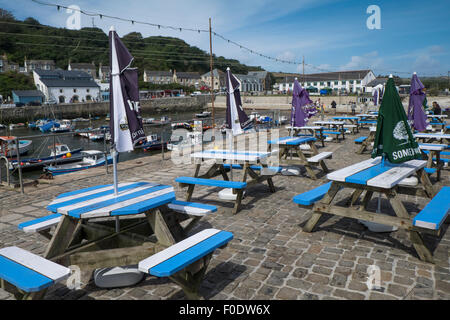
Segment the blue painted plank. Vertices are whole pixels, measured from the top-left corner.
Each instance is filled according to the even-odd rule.
[[[23,228],[40,223],[41,222],[47,221],[61,216],[61,214],[57,214],[59,213],[55,214],[53,214],[43,217],[39,218],[24,222],[18,225],[18,229],[23,230]]]
[[[112,198],[104,201],[99,202],[75,209],[68,211],[68,215],[73,217],[80,218],[82,214],[91,211],[112,205],[121,202],[141,196],[147,194],[155,192],[166,188],[170,188],[170,186],[160,185],[129,194]]]
[[[298,138],[288,142],[285,143],[288,145],[298,145],[303,144],[310,141],[316,141],[316,138],[312,137],[304,137],[302,138]],[[279,144],[286,140],[291,139],[294,137],[286,136],[288,137],[282,137],[276,140],[272,140],[268,141],[268,144]]]
[[[383,166],[381,163],[350,176],[345,179],[345,182],[366,185],[367,181],[387,171],[396,166],[397,165],[391,164],[386,161]]]
[[[274,171],[279,172],[282,170],[282,167],[276,167],[272,166],[268,168]],[[249,167],[254,170],[261,170],[262,168],[262,166],[258,165],[253,165]],[[233,164],[233,169],[242,169],[242,166],[238,164]],[[225,164],[223,165],[225,169],[229,169],[230,168],[230,164]]]
[[[150,269],[149,272],[152,275],[159,277],[165,277],[170,276],[188,266],[203,257],[229,242],[233,237],[233,233],[226,231],[222,231],[184,251],[165,261]]]
[[[211,212],[215,212],[217,211],[217,207],[214,206],[201,203],[188,202],[184,201],[174,200],[170,203],[177,205],[187,206],[192,207],[199,208],[203,209],[208,210]]]
[[[176,182],[190,184],[196,184],[208,186],[213,186],[227,188],[241,189],[246,187],[247,183],[245,182],[229,181],[221,180],[207,179],[188,177],[179,177],[175,179]]]
[[[176,199],[175,192],[171,192],[166,194],[150,199],[142,201],[138,203],[118,209],[112,211],[110,216],[117,216],[142,213],[169,203]]]
[[[54,212],[57,212],[57,209],[63,207],[90,200],[93,199],[112,194],[114,193],[114,189],[113,188],[110,190],[108,190],[101,192],[93,194],[62,202],[47,206],[47,210]],[[118,188],[118,192],[121,192],[130,189],[135,188],[146,185],[148,183],[142,182],[139,182],[124,186]]]
[[[340,135],[341,133],[342,132],[328,131],[323,131],[324,134],[333,134]]]
[[[51,286],[54,282],[53,280],[34,271],[5,257],[0,255],[0,278],[5,280],[20,289],[26,292],[34,292],[39,291],[47,287]]]
[[[450,209],[450,186],[444,186],[422,210],[414,217],[413,221],[413,225],[417,226],[422,222],[430,224],[431,229],[438,230],[446,218]]]
[[[365,136],[361,136],[363,137],[360,137],[354,140],[356,142],[357,142],[361,143],[367,139],[367,137]]]
[[[328,191],[331,186],[332,182],[328,182],[328,183],[322,185],[316,188],[303,193],[298,195],[293,198],[293,202],[297,204],[308,206],[313,204],[317,201],[323,198]]]
[[[432,174],[436,172],[438,170],[435,168],[424,168],[424,171],[427,173],[431,175]]]

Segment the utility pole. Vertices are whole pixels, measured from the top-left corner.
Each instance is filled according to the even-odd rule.
[[[304,59],[304,55],[302,61],[303,76],[303,82],[305,82],[305,71],[304,66],[305,62]]]
[[[213,61],[212,42],[212,33],[211,22],[211,18],[209,18],[209,26],[210,46],[210,69],[211,81],[210,92],[211,96],[212,114],[212,125],[214,131],[215,125],[215,119],[214,100],[214,85],[213,66]],[[220,81],[220,76],[219,78],[219,83]]]

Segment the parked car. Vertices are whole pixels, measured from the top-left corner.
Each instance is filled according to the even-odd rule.
[[[16,107],[21,107],[25,106],[25,104],[21,102],[18,102],[16,103],[15,104]]]
[[[195,96],[203,94],[199,91],[193,91],[195,92],[191,93],[191,96]]]

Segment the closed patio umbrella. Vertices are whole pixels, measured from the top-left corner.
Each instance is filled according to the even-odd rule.
[[[291,113],[291,127],[301,127],[306,125],[308,118],[308,113],[305,111],[304,106],[313,103],[309,97],[308,92],[303,88],[301,86],[295,77],[293,88],[292,106]]]
[[[417,75],[415,71],[411,80],[410,96],[409,98],[408,115],[408,119],[414,129],[418,131],[422,131],[425,130],[429,123],[427,121],[427,117],[422,107],[425,101],[426,95],[423,91],[424,87]]]

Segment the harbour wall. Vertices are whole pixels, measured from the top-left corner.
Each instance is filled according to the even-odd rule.
[[[34,121],[41,118],[72,119],[81,117],[85,118],[97,116],[106,116],[109,112],[109,102],[92,102],[90,103],[60,104],[51,106],[31,106],[7,108],[0,108],[0,123],[5,124]],[[145,114],[154,113],[163,113],[191,111],[199,111],[206,108],[211,99],[209,95],[201,95],[192,97],[174,97],[160,98],[140,101],[141,108],[141,112]]]

